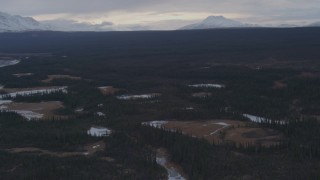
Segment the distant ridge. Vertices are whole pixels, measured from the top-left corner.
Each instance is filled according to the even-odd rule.
[[[320,27],[320,22],[316,22],[311,24],[310,23],[309,27]]]

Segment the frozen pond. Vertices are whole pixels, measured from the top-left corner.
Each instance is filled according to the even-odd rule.
[[[16,65],[16,64],[20,63],[20,60],[0,60],[0,68],[8,66]]]
[[[219,84],[194,84],[192,85],[188,85],[189,87],[200,88],[225,88],[225,85]]]

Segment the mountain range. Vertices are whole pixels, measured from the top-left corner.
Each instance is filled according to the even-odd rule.
[[[100,24],[79,23],[75,21],[69,20],[55,20],[39,22],[31,17],[24,17],[17,15],[11,15],[7,13],[0,12],[0,32],[13,32],[36,31],[133,31],[148,30],[151,28],[147,26],[137,25],[115,25],[111,22],[104,22]],[[202,21],[179,28],[179,30],[185,30],[206,29],[229,28],[239,28],[266,27],[253,24],[247,24],[234,20],[226,18],[222,16],[210,16]],[[306,26],[307,27],[320,27],[320,21]],[[278,28],[285,27],[300,27],[295,25],[279,25]]]
[[[0,32],[13,32],[28,31],[32,31],[49,30],[49,28],[30,17],[24,17],[17,15],[11,15],[6,13],[0,12]]]

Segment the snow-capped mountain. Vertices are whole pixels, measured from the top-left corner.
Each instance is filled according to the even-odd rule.
[[[0,12],[0,32],[14,32],[29,31],[48,30],[49,28],[41,24],[37,21],[34,19],[30,17],[24,17],[17,15],[11,15],[6,13]]]
[[[254,27],[254,25],[245,24],[234,20],[228,19],[222,16],[210,16],[201,22],[185,26],[180,29],[184,30],[203,29],[208,29],[225,28],[237,28],[250,27]]]
[[[104,32],[105,31],[131,31],[148,30],[149,27],[146,26],[130,24],[126,25],[116,25],[111,22],[103,22],[99,24],[82,23],[77,21],[60,19],[47,21],[41,21],[39,22],[34,19],[30,17],[24,17],[17,15],[11,15],[7,13],[0,12],[0,32],[13,32],[36,31],[63,31],[67,32],[86,31]]]

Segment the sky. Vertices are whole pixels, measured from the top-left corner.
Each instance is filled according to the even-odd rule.
[[[220,15],[246,23],[265,24],[305,24],[320,21],[320,0],[0,0],[0,11],[25,16],[30,16],[39,21],[58,20],[64,19],[82,23],[98,24],[105,23],[120,26],[146,26],[163,29],[174,29],[178,27],[199,21],[211,15]]]

